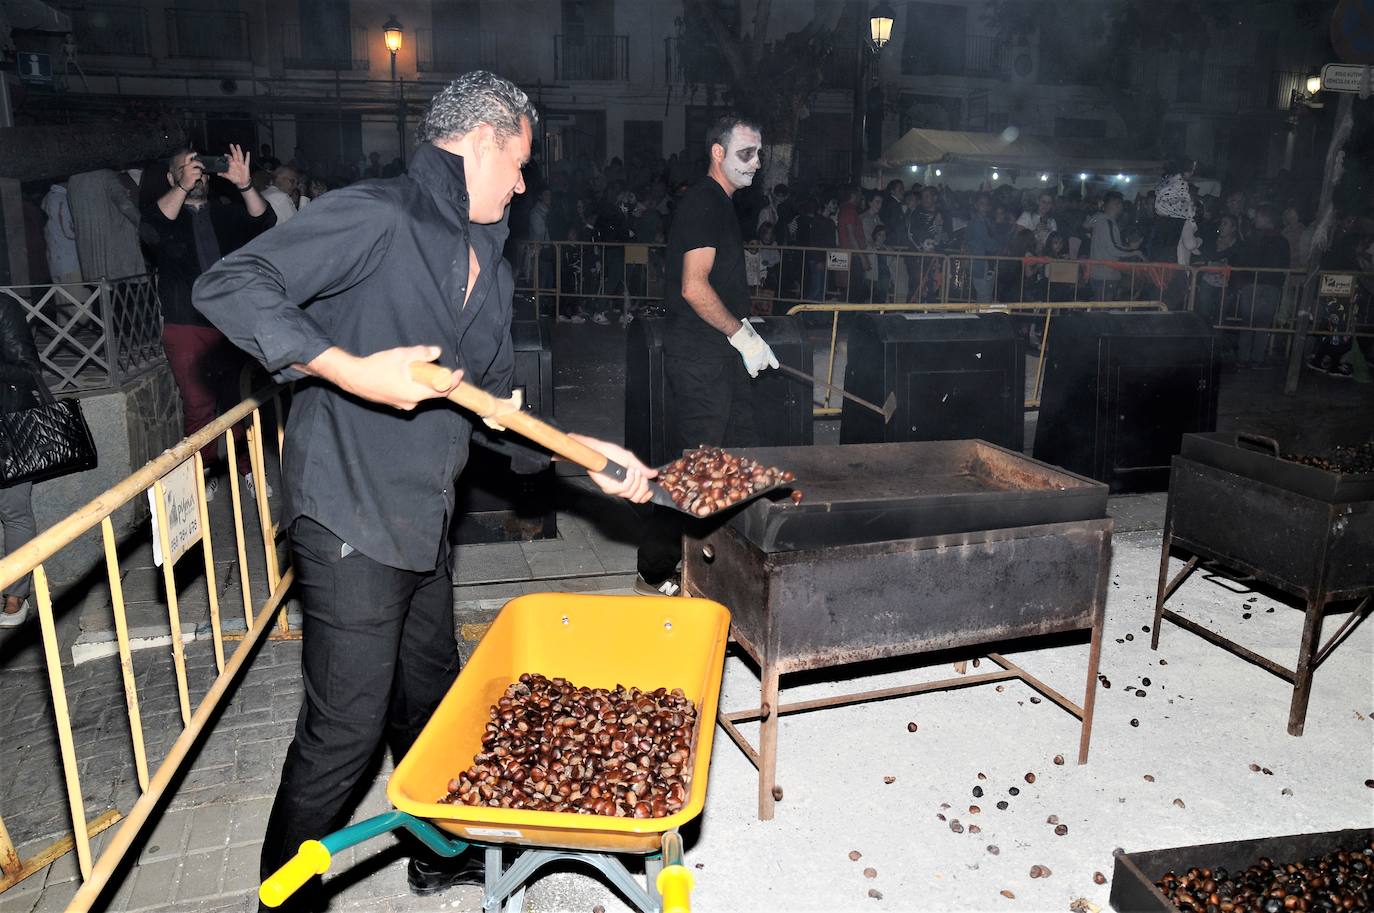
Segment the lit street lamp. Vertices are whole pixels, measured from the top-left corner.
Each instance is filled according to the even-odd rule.
[[[403,28],[393,13],[383,25],[383,33],[385,45],[390,54],[391,78],[396,89],[397,101],[397,118],[399,157],[404,165],[406,158],[406,110],[403,89],[397,77],[396,62],[398,53],[402,46]]]
[[[870,38],[874,48],[879,50],[890,41],[894,15],[893,10],[887,2],[883,0],[873,10],[870,17]]]
[[[1323,89],[1321,75],[1307,76],[1302,86],[1293,88],[1290,98],[1289,115],[1287,122],[1289,128],[1285,146],[1283,169],[1292,171],[1300,114],[1303,109],[1319,109],[1325,106],[1318,100],[1318,95]]]
[[[385,45],[390,54],[391,70],[391,77],[394,82],[397,78],[396,69],[396,57],[402,45],[403,27],[393,14],[383,26],[383,32]]]
[[[875,123],[876,141],[872,145],[879,145],[881,140],[881,89],[877,86],[869,88],[870,59],[864,45],[872,51],[876,60],[882,49],[890,40],[894,16],[893,10],[886,0],[882,0],[873,9],[868,20],[869,30],[866,42],[862,33],[862,21],[856,16],[855,29],[858,46],[853,101],[851,175],[853,184],[858,185],[862,178],[865,142],[869,132],[867,118],[876,104],[878,117]],[[881,64],[879,60],[877,72],[881,77]]]

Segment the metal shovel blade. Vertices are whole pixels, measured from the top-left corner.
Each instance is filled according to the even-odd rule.
[[[769,493],[779,489],[792,488],[799,481],[795,478],[790,481],[780,482],[752,492],[740,499],[729,504],[702,514],[679,506],[665,488],[656,482],[651,482],[651,503],[675,510],[695,519],[706,519],[735,509]],[[659,467],[661,471],[667,467]]]

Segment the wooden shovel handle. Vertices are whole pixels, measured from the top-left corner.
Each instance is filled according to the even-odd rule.
[[[483,417],[494,417],[500,424],[563,457],[593,472],[602,472],[624,480],[625,468],[614,463],[604,455],[524,411],[500,412],[505,402],[464,380],[447,395],[449,400]],[[451,383],[452,372],[447,368],[428,362],[412,362],[410,369],[412,379],[424,385],[439,388]]]

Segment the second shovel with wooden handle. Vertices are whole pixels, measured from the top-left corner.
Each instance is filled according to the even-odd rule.
[[[601,473],[623,482],[628,474],[626,468],[559,429],[522,410],[510,408],[509,403],[465,381],[461,381],[447,396],[449,400],[530,440],[591,472]],[[413,362],[409,374],[417,382],[436,389],[445,387],[452,382],[452,371],[439,365],[425,362]],[[695,517],[702,516],[681,508],[662,486],[649,480],[652,503]],[[726,510],[766,493],[779,486],[772,486],[751,493],[748,497],[730,504]]]
[[[890,393],[881,407],[877,405],[826,381],[785,364],[779,364],[778,369],[783,372],[797,379],[813,383],[854,402],[863,407],[882,415],[885,423],[890,422],[896,408],[895,394]]]

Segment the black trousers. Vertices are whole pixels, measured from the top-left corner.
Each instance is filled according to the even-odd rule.
[[[666,393],[671,403],[666,437],[669,452],[675,456],[683,451],[702,445],[724,447],[748,447],[757,445],[753,404],[753,384],[741,360],[733,355],[727,359],[693,359],[665,355]],[[679,512],[657,507],[646,509],[647,520],[637,557],[637,571],[648,582],[656,584],[673,575],[682,556],[681,541],[686,522],[694,522]]]
[[[429,572],[409,572],[381,564],[350,548],[329,530],[309,518],[299,518],[291,528],[294,564],[304,611],[302,668],[305,695],[267,826],[259,868],[264,879],[294,855],[303,840],[317,839],[344,826],[359,796],[362,778],[386,741],[398,761],[410,747],[457,676],[460,664],[455,637],[451,582],[447,561]],[[319,903],[317,880],[293,900],[290,910],[309,910]]]

